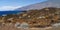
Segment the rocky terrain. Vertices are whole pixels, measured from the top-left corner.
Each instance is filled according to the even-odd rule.
[[[59,22],[60,24],[60,8],[51,7],[47,7],[39,10],[35,9],[36,10],[30,10],[26,12],[18,14],[12,14],[4,16],[0,16],[0,30],[22,30],[20,29],[25,30],[23,29],[28,30],[59,30],[60,29],[59,25],[60,26]]]

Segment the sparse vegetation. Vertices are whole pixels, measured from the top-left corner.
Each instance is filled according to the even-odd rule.
[[[60,20],[59,19],[60,19],[60,8],[48,7],[48,8],[44,8],[39,10],[30,10],[24,13],[21,13],[21,14],[15,14],[15,15],[7,15],[7,16],[2,16],[0,17],[0,23],[2,21],[2,23],[8,24],[7,23],[9,24],[9,23],[12,23],[15,24],[16,22],[18,22],[22,24],[24,22],[28,24],[28,23],[30,28],[32,27],[33,28],[33,27],[39,27],[39,28],[42,28],[42,27],[49,27],[49,26],[52,26],[51,24],[54,24],[59,22],[60,23]],[[2,20],[3,20],[3,21]]]

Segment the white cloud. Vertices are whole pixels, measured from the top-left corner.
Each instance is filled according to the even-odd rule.
[[[0,9],[0,11],[6,11],[13,10],[22,6],[1,6]]]

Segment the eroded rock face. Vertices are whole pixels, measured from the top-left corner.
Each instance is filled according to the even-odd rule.
[[[24,22],[23,22],[20,27],[23,28],[29,28],[29,24]]]
[[[29,28],[29,24],[25,22],[21,23],[17,22],[15,25],[16,28],[25,28],[23,29]]]
[[[21,28],[20,25],[22,25],[18,22],[16,22],[15,27],[20,28]]]

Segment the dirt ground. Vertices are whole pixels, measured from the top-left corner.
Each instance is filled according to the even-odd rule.
[[[9,26],[0,26],[0,30],[60,30],[60,27],[52,27],[40,28],[25,28],[27,29],[21,28],[17,28],[13,26],[15,25],[11,25]]]

